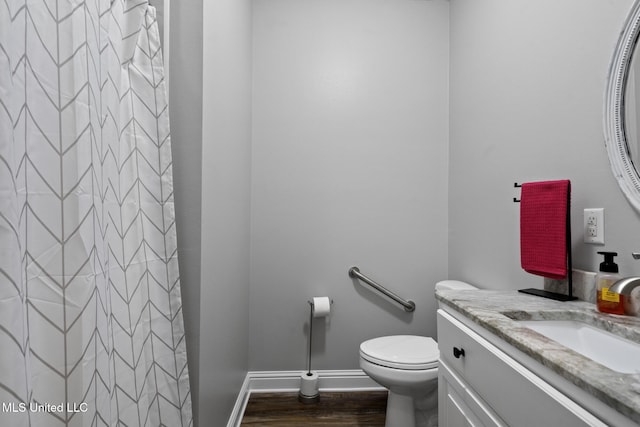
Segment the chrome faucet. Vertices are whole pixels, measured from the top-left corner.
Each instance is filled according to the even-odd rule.
[[[609,291],[612,292],[623,295],[630,295],[633,289],[640,286],[640,277],[629,277],[616,281],[609,289]]]

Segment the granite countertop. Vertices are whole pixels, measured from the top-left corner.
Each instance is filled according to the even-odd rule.
[[[471,290],[438,290],[435,295],[438,301],[466,317],[600,400],[624,415],[640,424],[640,361],[638,361],[638,371],[634,374],[619,373],[593,361],[528,328],[519,325],[517,320],[572,320],[583,321],[599,328],[606,330],[640,344],[640,317],[610,315],[598,312],[594,304],[582,301],[561,302],[511,291]]]

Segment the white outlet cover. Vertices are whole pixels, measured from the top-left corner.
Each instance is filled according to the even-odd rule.
[[[583,229],[584,243],[595,244],[605,244],[604,235],[604,208],[588,208],[584,210],[584,224]]]

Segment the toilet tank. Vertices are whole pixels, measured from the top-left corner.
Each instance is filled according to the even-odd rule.
[[[435,290],[462,290],[479,289],[472,285],[462,281],[452,280],[442,280],[444,281],[437,282],[435,286]]]

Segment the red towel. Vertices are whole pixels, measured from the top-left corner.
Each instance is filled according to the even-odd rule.
[[[521,264],[523,269],[530,273],[554,279],[564,279],[567,275],[567,226],[570,198],[570,180],[565,180],[534,182],[522,184],[520,209],[521,253]]]

